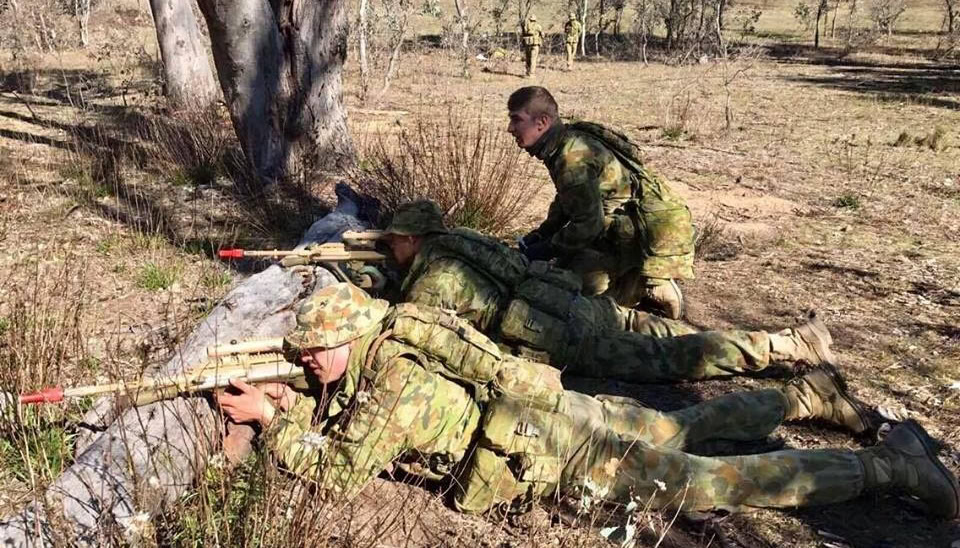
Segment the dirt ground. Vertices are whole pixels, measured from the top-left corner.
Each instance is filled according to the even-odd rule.
[[[669,179],[690,204],[699,227],[716,235],[697,265],[697,279],[684,283],[688,322],[704,328],[779,329],[791,325],[808,310],[818,310],[833,333],[836,351],[855,394],[887,415],[915,418],[944,443],[943,458],[955,472],[960,464],[960,137],[960,70],[915,54],[926,42],[907,33],[862,53],[842,56],[833,45],[817,51],[803,44],[765,41],[727,61],[711,60],[682,67],[587,58],[565,73],[559,56],[547,54],[535,80],[523,80],[519,53],[502,60],[473,63],[471,80],[460,77],[458,63],[444,52],[423,49],[405,57],[391,91],[379,105],[359,105],[357,72],[349,67],[345,95],[352,128],[359,142],[374,131],[400,127],[416,116],[443,117],[449,109],[464,110],[506,127],[505,98],[518,87],[532,82],[552,90],[565,116],[601,121],[624,130],[640,143],[649,166]],[[116,79],[95,80],[98,67],[85,53],[40,58],[42,76],[32,93],[0,92],[0,269],[0,318],[9,314],[14,295],[32,288],[59,296],[66,286],[82,289],[84,341],[100,367],[67,364],[64,370],[43,372],[52,380],[68,372],[71,384],[101,380],[115,372],[134,371],[170,348],[244,274],[210,258],[212,248],[238,243],[285,247],[292,243],[263,213],[236,203],[224,185],[184,186],[149,173],[123,171],[123,182],[104,188],[82,168],[77,142],[88,140],[97,124],[122,124],[150,87],[137,81],[121,92]],[[928,520],[900,496],[867,495],[851,503],[819,509],[768,511],[704,521],[680,519],[661,546],[792,546],[919,547],[946,546],[960,538],[960,525]],[[562,509],[551,507],[520,519],[486,520],[459,515],[444,506],[436,492],[379,480],[373,489],[400,491],[422,509],[400,528],[420,544],[501,546],[602,544],[597,523],[572,528]],[[627,393],[654,407],[672,409],[735,390],[779,385],[781,378],[743,379],[665,387],[580,383],[582,390]],[[736,450],[753,451],[779,447],[858,447],[870,442],[816,425],[789,425],[778,430],[778,439]],[[530,227],[543,214],[553,192],[545,170],[536,168],[543,189],[516,228]],[[23,500],[26,488],[0,469],[0,503]],[[894,146],[902,132],[922,138],[940,127],[946,134],[938,150],[911,142]],[[175,272],[169,284],[150,282],[151,266]],[[78,89],[86,89],[86,108],[78,108]],[[297,211],[305,224],[314,209]],[[142,33],[149,18],[136,24]]]

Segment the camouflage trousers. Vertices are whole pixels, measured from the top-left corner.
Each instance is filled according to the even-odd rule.
[[[534,77],[536,70],[538,61],[540,46],[538,45],[533,45],[531,46],[526,46],[525,55],[526,77]]]
[[[566,367],[565,372],[579,376],[614,379],[634,383],[677,382],[715,378],[760,371],[770,365],[770,338],[765,331],[752,332],[736,330],[697,332],[679,336],[657,337],[634,332],[603,329],[581,322],[570,322],[568,336],[552,342],[555,346],[547,351],[553,364]],[[658,322],[653,324],[657,329],[670,329],[680,322],[665,325]]]
[[[593,325],[602,330],[626,331],[658,338],[662,338],[699,333],[697,329],[681,321],[669,319],[658,315],[619,305],[609,296],[578,297],[570,308],[571,321],[582,322],[586,325]]]
[[[653,272],[662,273],[655,278],[664,279],[680,279],[692,277],[685,275],[670,276],[673,273],[682,274],[690,270],[688,263],[692,263],[692,253],[675,256],[649,256],[642,258],[640,266],[631,266],[637,264],[637,260],[627,261],[633,264],[627,264],[615,254],[592,249],[587,249],[560,261],[558,265],[577,273],[583,281],[582,293],[587,296],[604,295],[611,297],[617,304],[631,308],[636,306],[641,302],[648,277],[644,272]]]
[[[577,42],[570,42],[565,42],[566,56],[566,67],[568,70],[572,68],[575,57],[576,56]]]
[[[746,440],[762,438],[779,425],[785,414],[786,399],[779,390],[762,390],[722,396],[679,411],[664,413],[642,407],[630,400],[605,398],[599,399],[568,391],[569,415],[573,423],[570,447],[560,478],[559,490],[568,494],[582,494],[585,490],[611,501],[628,502],[633,498],[654,508],[681,508],[686,511],[705,511],[716,509],[735,511],[763,507],[791,507],[834,503],[857,497],[864,487],[864,470],[857,456],[849,450],[790,450],[749,456],[704,457],[682,452],[692,445],[717,439]]]

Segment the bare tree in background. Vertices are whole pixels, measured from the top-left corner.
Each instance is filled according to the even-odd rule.
[[[218,99],[217,85],[207,57],[207,53],[197,19],[192,8],[192,0],[150,0],[163,67],[166,96],[174,108],[204,108]],[[89,4],[89,0],[73,0],[77,2],[85,1]]]
[[[91,7],[91,0],[72,0],[71,6],[74,17],[76,18],[80,40],[79,41],[81,48],[86,48],[89,44],[89,32],[88,25]]]
[[[347,53],[348,23],[344,0],[317,0],[309,2],[284,2],[261,0],[198,0],[209,29],[214,58],[223,93],[237,134],[246,157],[262,183],[303,178],[312,169],[341,170],[355,161],[355,149],[347,127],[347,114],[342,101],[342,69]]]
[[[944,0],[945,23],[946,33],[951,34],[955,31],[956,9],[956,4],[957,0]]]

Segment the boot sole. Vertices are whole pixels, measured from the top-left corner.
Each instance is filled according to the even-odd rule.
[[[907,427],[910,431],[920,442],[929,459],[934,462],[937,468],[944,477],[947,478],[952,487],[954,502],[953,514],[949,515],[940,516],[946,519],[956,519],[960,514],[960,488],[954,475],[945,467],[937,456],[938,449],[936,443],[921,425],[911,418],[901,424]]]
[[[848,386],[845,379],[835,364],[827,362],[818,366],[831,380],[835,385],[841,398],[853,408],[864,427],[862,430],[853,430],[858,434],[872,429],[873,425],[869,415],[861,402],[848,393]]]

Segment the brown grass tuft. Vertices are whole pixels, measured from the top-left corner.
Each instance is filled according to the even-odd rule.
[[[448,110],[445,117],[435,120],[417,116],[412,125],[394,134],[378,133],[363,155],[360,165],[351,175],[352,181],[365,192],[381,201],[387,211],[391,211],[404,202],[425,197],[435,201],[447,214],[448,223],[502,236],[516,227],[514,222],[526,210],[535,194],[536,180],[531,177],[532,162],[514,145],[500,125],[486,124],[479,115],[475,117]]]

